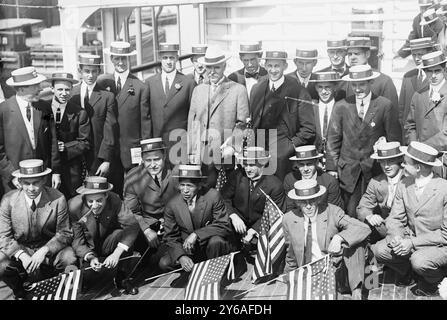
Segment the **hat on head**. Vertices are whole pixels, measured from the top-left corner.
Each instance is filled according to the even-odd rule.
[[[433,5],[433,0],[419,0],[419,6],[422,7],[428,7],[432,5]]]
[[[443,52],[441,51],[436,51],[423,55],[422,58],[422,63],[419,67],[423,69],[428,68],[447,62],[447,60]]]
[[[240,54],[249,53],[261,53],[263,52],[262,47],[262,41],[257,41],[255,42],[248,42],[240,43],[240,47],[239,52]]]
[[[294,58],[294,59],[309,60],[317,60],[318,58],[318,52],[316,49],[306,50],[300,49],[296,49],[296,54]]]
[[[406,48],[402,49],[406,51],[411,51],[420,49],[429,48],[433,48],[436,44],[436,43],[432,41],[431,37],[424,37],[426,38],[421,38],[410,40],[410,46]]]
[[[366,48],[372,50],[377,48],[373,46],[372,43],[371,39],[368,37],[348,37],[346,41],[347,43],[347,48]]]
[[[412,141],[407,148],[407,146],[399,147],[404,154],[417,161],[431,166],[442,166],[442,162],[437,158],[439,154],[437,150],[430,146],[426,144],[416,141]]]
[[[430,8],[422,14],[422,20],[420,23],[421,26],[424,26],[432,23],[439,19],[439,18],[434,8]]]
[[[110,48],[105,48],[104,51],[105,54],[117,56],[130,56],[135,55],[137,54],[136,50],[132,50],[131,48],[131,44],[129,42],[121,41],[115,41],[111,43]]]
[[[323,154],[319,153],[314,145],[307,145],[303,146],[297,147],[295,149],[295,156],[290,157],[289,160],[296,161],[301,161],[313,159],[318,159],[323,157]]]
[[[109,191],[113,189],[113,185],[107,181],[107,178],[98,176],[89,176],[84,179],[83,185],[76,190],[77,193],[85,195],[86,194],[93,194],[104,193]]]
[[[178,175],[174,175],[172,176],[176,178],[191,179],[203,179],[207,177],[208,176],[203,176],[201,172],[201,166],[199,165],[179,165],[178,168]]]
[[[372,70],[371,66],[367,65],[356,65],[358,66],[353,66],[349,68],[349,74],[343,77],[342,80],[344,81],[351,82],[362,81],[371,80],[376,78],[380,76],[380,73]]]
[[[399,142],[385,142],[377,145],[377,152],[376,152],[370,156],[373,159],[379,160],[395,158],[400,157],[404,155],[400,148],[401,146]]]
[[[173,43],[160,43],[159,46],[158,52],[177,52],[178,54],[179,48],[179,44]]]
[[[267,60],[290,60],[290,58],[288,58],[287,52],[283,51],[266,51],[265,54],[266,55],[262,58],[260,59]]]
[[[17,69],[11,72],[11,76],[8,80],[7,78],[6,84],[13,87],[16,86],[29,86],[33,85],[38,84],[46,80],[46,77],[40,74],[38,74],[34,67],[30,66],[31,67],[26,67]]]
[[[59,72],[57,73],[53,73],[51,77],[46,79],[48,82],[59,81],[65,81],[73,83],[71,84],[75,84],[79,83],[79,81],[75,79],[71,73],[67,73]]]
[[[310,79],[309,82],[337,82],[342,81],[342,80],[338,72],[332,71],[328,71],[330,72],[318,72],[314,73],[315,77],[315,79]]]
[[[99,66],[103,65],[102,61],[101,56],[97,55],[87,54],[80,54],[79,56],[78,65],[84,65]]]
[[[206,44],[197,44],[192,46],[192,54],[197,56],[201,56],[205,55],[206,51],[208,47],[208,45]]]
[[[252,146],[254,147],[247,147],[244,151],[243,149],[242,155],[238,155],[237,158],[240,161],[245,161],[254,162],[256,161],[265,164],[267,163],[271,156],[269,154],[263,147],[258,147]]]
[[[342,49],[346,50],[347,48],[347,43],[346,39],[330,39],[332,40],[327,40],[327,49]]]
[[[326,193],[326,188],[323,186],[318,184],[317,180],[311,179],[302,179],[304,180],[299,180],[294,183],[294,188],[288,192],[288,197],[294,200],[305,200],[314,199],[319,197]]]
[[[198,59],[198,62],[202,64],[203,65],[208,66],[220,64],[225,62],[231,57],[226,55],[224,51],[218,46],[209,46],[206,51],[206,54]]]
[[[152,138],[150,139],[141,140],[140,142],[141,150],[142,153],[154,151],[159,150],[163,150],[167,148],[163,143],[162,138]]]
[[[42,159],[28,159],[27,160],[23,160],[19,162],[19,169],[12,172],[12,176],[19,178],[32,178],[45,176],[51,173],[53,171],[49,168],[46,168]]]

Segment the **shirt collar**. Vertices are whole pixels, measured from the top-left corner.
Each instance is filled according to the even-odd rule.
[[[258,66],[258,69],[254,72],[255,74],[260,72],[260,66]],[[244,68],[244,75],[248,73],[248,74],[252,74],[250,73]]]
[[[432,91],[439,92],[439,91],[445,83],[446,81],[444,78],[441,83],[435,86],[434,86],[430,84],[430,88]]]
[[[56,101],[55,97],[53,97],[52,101],[52,105],[56,110],[59,106],[62,109],[66,107],[67,103],[62,104],[57,101]]]
[[[174,77],[175,78],[177,71],[178,70],[175,70],[169,73],[164,72],[166,71],[162,71],[162,79],[165,79],[167,77],[169,81],[173,81]]]
[[[370,92],[365,98],[361,99],[358,99],[356,96],[356,102],[359,106],[363,100],[364,107],[365,106],[369,106],[372,96],[372,91],[370,91]]]
[[[191,199],[190,204],[193,206],[195,206],[197,198],[197,194]],[[189,204],[188,201],[187,204]]]
[[[225,76],[224,76],[215,84],[211,83],[211,86],[217,87],[221,85],[225,79]]]
[[[24,108],[25,108],[31,103],[25,100],[20,96],[16,95],[16,99],[19,106],[19,107]]]
[[[332,100],[327,103],[325,103],[320,100],[319,99],[319,104],[320,108],[324,108],[323,109],[327,106],[329,107],[327,108],[331,108],[333,107],[335,103],[335,99],[333,98]]]
[[[400,180],[401,176],[403,172],[403,171],[401,168],[398,173],[392,178],[387,177],[387,180],[389,184],[393,185],[397,184]]]
[[[82,80],[81,87],[81,92],[84,92],[86,87],[88,87],[89,91],[89,93],[91,93],[96,85],[96,83],[95,81],[92,85],[88,85],[83,81]]]
[[[275,81],[269,80],[269,87],[271,90],[273,83],[275,87],[275,89],[277,89],[283,84],[285,80],[285,76],[283,75],[281,78]]]
[[[415,184],[417,189],[419,189],[423,188],[430,182],[433,177],[433,172],[432,172],[426,177],[422,177],[418,179],[415,179]]]
[[[30,199],[24,191],[24,193],[25,199],[28,205],[28,207],[31,207],[33,199]],[[42,191],[34,200],[36,206],[38,205],[42,196]]]
[[[119,73],[115,71],[114,73],[115,83],[118,81],[118,77],[122,78],[121,79],[121,85],[123,86],[128,77],[130,72],[128,68],[125,72]]]
[[[310,218],[305,214],[303,214],[303,215],[305,219],[306,224],[310,223],[309,222],[309,219],[312,223],[313,224],[315,223],[317,219],[318,213],[319,208],[317,208],[317,214],[316,214],[311,218]]]
[[[298,71],[296,71],[296,74],[301,83],[303,83],[307,84],[309,82],[311,75],[307,76],[309,77],[303,78],[301,77]]]
[[[331,69],[334,71],[344,73],[347,69],[347,67],[346,62],[342,67],[337,69],[338,68],[336,68],[332,65],[331,64]]]

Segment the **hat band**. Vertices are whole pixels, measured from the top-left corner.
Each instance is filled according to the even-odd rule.
[[[312,149],[312,150],[296,152],[296,156],[298,159],[303,158],[307,158],[314,157],[318,156],[317,151],[316,149]]]
[[[264,153],[254,152],[246,152],[243,154],[243,158],[253,159],[264,158],[268,157],[268,155]]]
[[[197,178],[201,176],[201,175],[200,171],[196,170],[180,170],[179,175],[179,177],[197,177]]]
[[[205,62],[208,63],[215,63],[219,62],[224,59],[225,59],[225,56],[223,55],[221,56],[219,56],[215,58],[209,58],[205,56]]]
[[[14,82],[23,82],[37,78],[37,74],[34,70],[34,72],[26,74],[20,75],[16,75],[12,76]]]
[[[416,158],[424,162],[435,162],[436,158],[436,156],[432,155],[430,155],[426,153],[414,148],[410,145],[409,145],[407,149],[407,153]]]
[[[399,148],[397,146],[396,148],[387,150],[378,150],[377,152],[378,156],[383,157],[389,157],[393,156],[398,155],[401,153]]]
[[[341,80],[339,77],[338,73],[333,73],[335,74],[321,75],[317,75],[317,79],[315,80],[322,82],[326,81]]]
[[[101,63],[99,59],[95,59],[91,58],[93,59],[80,59],[79,64],[86,65],[99,65]]]
[[[257,51],[263,50],[258,46],[247,46],[241,45],[240,47],[240,51],[250,52]]]
[[[33,167],[20,167],[20,173],[26,175],[38,174],[44,172],[45,170],[45,166],[43,165],[39,166]]]
[[[311,188],[305,189],[299,189],[295,188],[295,192],[297,196],[304,197],[311,196],[317,194],[320,190],[320,186],[318,185],[315,186]]]
[[[354,41],[349,43],[349,47],[371,47],[371,43],[367,41]]]
[[[445,61],[445,57],[442,53],[441,55],[425,60],[423,60],[423,62],[424,66],[429,66],[441,63]]]
[[[101,190],[105,190],[109,187],[109,183],[107,182],[98,182],[84,181],[84,186],[86,189]]]
[[[110,53],[113,54],[126,54],[130,53],[130,47],[123,48],[111,47],[110,49]]]
[[[367,71],[357,72],[351,72],[350,74],[350,78],[353,79],[361,79],[371,77],[373,74],[372,70],[365,70]]]
[[[318,57],[318,53],[314,51],[296,51],[296,58],[317,59]]]
[[[334,42],[327,42],[327,45],[328,49],[332,48],[347,47],[346,42],[342,41],[338,41]]]
[[[267,52],[266,55],[265,60],[270,59],[287,59],[287,54],[282,52]]]
[[[157,150],[165,147],[164,146],[162,143],[163,142],[156,142],[158,143],[145,144],[141,146],[141,151],[144,152],[149,152],[155,150]]]

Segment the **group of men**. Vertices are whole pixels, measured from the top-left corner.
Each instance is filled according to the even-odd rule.
[[[0,170],[4,195],[0,207],[0,277],[13,291],[16,298],[27,298],[27,284],[73,268],[86,267],[83,287],[88,287],[90,277],[105,269],[116,268],[115,285],[131,295],[139,292],[130,279],[135,267],[131,256],[134,250],[150,255],[152,267],[164,272],[180,267],[190,272],[196,262],[240,250],[250,256],[256,249],[267,197],[285,214],[282,223],[285,236],[286,252],[283,268],[285,273],[330,253],[336,262],[340,292],[345,289],[356,299],[362,299],[365,265],[373,255],[380,262],[396,270],[399,284],[408,285],[417,280],[416,295],[436,295],[437,285],[447,273],[447,185],[442,152],[447,150],[446,119],[446,58],[431,38],[410,39],[406,50],[412,54],[417,68],[405,74],[399,99],[391,77],[372,69],[368,62],[373,47],[368,36],[327,40],[327,52],[331,65],[315,73],[319,51],[298,48],[291,60],[285,51],[263,51],[261,42],[240,43],[239,57],[245,67],[226,76],[228,56],[217,46],[196,45],[192,49],[193,74],[185,75],[177,70],[179,45],[166,43],[159,45],[161,71],[143,82],[129,73],[129,57],[135,54],[128,42],[115,41],[105,51],[116,69],[113,74],[101,75],[101,56],[80,54],[78,65],[80,82],[70,73],[55,73],[47,79],[30,67],[14,70],[6,83],[17,92],[0,104]],[[39,100],[40,85],[44,80],[50,82],[54,95],[50,102]],[[296,65],[296,70],[286,75],[289,59]]]

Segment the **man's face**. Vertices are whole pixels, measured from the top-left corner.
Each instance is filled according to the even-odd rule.
[[[18,95],[24,99],[25,101],[32,102],[37,102],[39,99],[39,94],[42,90],[41,88],[41,84],[37,84],[33,85],[20,87],[17,88]]]
[[[199,188],[199,187],[198,183],[190,179],[180,179],[179,184],[179,189],[182,196],[185,201],[187,202],[191,201],[198,192]]]
[[[287,62],[285,60],[281,60],[269,59],[271,60],[266,60],[265,65],[265,67],[268,73],[270,81],[276,81],[280,79],[283,75],[288,66]]]
[[[366,49],[362,48],[349,48],[347,52],[349,62],[350,66],[360,65],[364,65],[368,63],[368,60],[370,56],[370,51]]]
[[[317,199],[311,199],[307,200],[297,200],[296,202],[298,206],[305,215],[309,218],[313,218],[317,213],[318,203]]]
[[[416,65],[418,66],[422,64],[422,56],[432,51],[427,48],[421,48],[423,49],[419,49],[413,50],[411,51],[413,59]]]
[[[353,90],[355,94],[358,99],[363,99],[367,96],[368,96],[371,91],[371,82],[367,80],[365,81],[359,81],[351,82],[351,85]]]
[[[96,81],[99,74],[100,70],[99,66],[83,65],[82,64],[80,71],[81,77],[86,84],[89,85],[93,85]]]
[[[33,178],[20,178],[19,181],[22,187],[22,188],[28,197],[32,200],[36,198],[40,195],[42,191],[46,181],[46,177],[37,177]]]
[[[293,167],[298,169],[302,177],[302,179],[310,179],[313,177],[317,170],[317,161],[319,160],[313,159],[309,159],[311,160],[294,161]]]
[[[89,209],[91,209],[94,215],[99,215],[103,210],[105,206],[107,197],[108,197],[108,193],[101,193],[97,194],[88,194],[83,197],[85,197],[85,201]]]
[[[331,101],[334,97],[335,91],[335,82],[317,82],[315,86],[317,92],[319,96],[319,98],[323,103],[327,103]]]
[[[327,52],[332,66],[337,67],[343,67],[345,64],[345,58],[347,54],[347,50],[345,49],[328,49]]]
[[[313,70],[313,69],[317,63],[317,60],[311,60],[299,59],[295,59],[294,62],[297,68],[298,74],[303,78],[308,78],[311,74]]]
[[[114,66],[116,72],[118,73],[122,73],[128,70],[129,65],[129,61],[127,56],[122,56],[112,55],[111,58],[112,63]]]
[[[163,152],[159,150],[154,150],[156,151],[146,152],[143,155],[143,165],[147,172],[153,176],[156,176],[162,172],[164,168],[165,162],[164,152]]]
[[[248,178],[252,180],[262,176],[264,166],[257,162],[256,163],[248,162],[244,162],[243,165],[243,167],[245,171]]]
[[[384,172],[387,177],[392,178],[396,176],[401,168],[401,158],[399,157],[400,158],[395,158],[380,160],[379,162],[383,172]]]
[[[243,53],[245,54],[240,54],[240,58],[242,62],[244,65],[245,70],[249,73],[253,74],[254,73],[258,70],[259,66],[259,55],[255,53]]]
[[[407,177],[408,176],[416,177],[420,169],[420,164],[409,156],[405,155],[404,157],[404,161],[403,166]]]
[[[211,83],[216,84],[221,80],[224,75],[224,72],[226,67],[226,63],[221,63],[219,64],[207,66],[206,67],[208,77]]]
[[[161,67],[164,72],[169,73],[175,71],[177,60],[178,62],[178,54],[175,52],[163,52],[161,56]]]
[[[199,75],[203,75],[206,71],[206,69],[204,65],[198,62],[198,58],[201,56],[196,55],[192,57],[192,60],[195,70]]]
[[[57,102],[63,104],[67,103],[71,96],[72,83],[68,81],[55,81],[54,83],[53,90],[54,96]]]
[[[438,65],[428,68],[424,69],[426,74],[430,81],[430,84],[434,86],[439,85],[445,78],[445,67],[441,66],[442,65]]]

